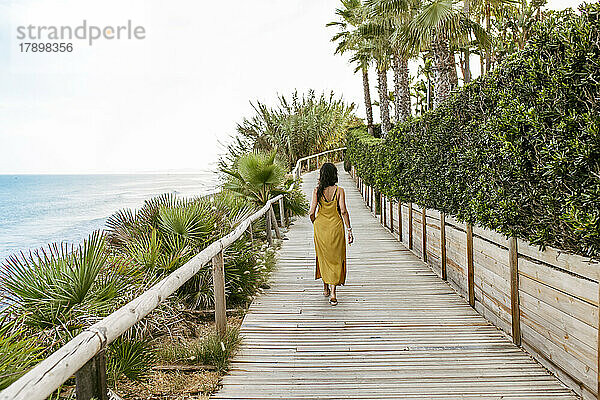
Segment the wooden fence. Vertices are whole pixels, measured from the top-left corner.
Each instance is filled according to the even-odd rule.
[[[381,195],[379,218],[383,225],[445,280],[479,312],[563,381],[585,399],[599,399],[599,341],[598,335],[599,317],[598,311],[600,264],[583,257],[564,253],[552,247],[542,251],[519,239],[506,237],[496,232],[460,222],[435,210],[425,209],[415,204],[400,204]],[[375,191],[351,171],[368,207],[375,211]]]
[[[191,260],[138,297],[108,316],[85,330],[36,366],[7,388],[0,393],[0,400],[44,400],[69,378],[75,375],[77,400],[104,400],[108,398],[105,351],[106,347],[156,308],[163,301],[190,279],[208,262],[212,262],[215,303],[215,318],[218,335],[224,336],[226,328],[226,307],[223,251],[247,232],[252,235],[251,223],[263,217],[266,221],[266,232],[268,244],[272,245],[272,228],[278,238],[282,238],[272,205],[278,202],[282,227],[284,223],[284,208],[283,195],[278,195],[267,202],[265,206],[239,224],[232,232],[209,245]],[[335,153],[345,151],[344,147],[305,157],[297,161],[295,168],[291,171],[291,175],[299,179],[303,163],[306,162],[308,170],[312,159],[316,160],[315,167],[319,168],[319,162]],[[297,183],[296,179],[290,189]]]

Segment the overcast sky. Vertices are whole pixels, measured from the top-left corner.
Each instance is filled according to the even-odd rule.
[[[334,44],[328,42],[334,30],[324,25],[333,19],[339,0],[254,0],[250,1],[146,0],[109,0],[97,1],[67,0],[0,0],[0,173],[113,173],[172,171],[194,171],[210,168],[222,150],[218,143],[234,133],[236,123],[252,113],[249,101],[258,99],[272,104],[277,93],[287,94],[294,90],[334,91],[359,104],[359,115],[363,115],[361,78],[353,74],[346,58],[333,55]],[[102,40],[91,45],[77,39],[72,53],[20,53],[16,27],[23,25],[80,25],[85,18],[89,24],[103,26],[125,25],[128,20],[145,28],[145,40]],[[579,4],[574,0],[550,0],[549,7],[559,9]]]

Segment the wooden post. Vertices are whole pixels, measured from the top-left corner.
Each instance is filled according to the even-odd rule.
[[[380,210],[379,209],[380,215],[380,223],[384,225],[384,213],[383,200],[384,202],[383,196],[381,192],[377,193],[379,194],[378,198],[379,202]]]
[[[402,210],[402,203],[400,200],[398,203],[398,214],[399,218],[398,233],[398,238],[400,242],[403,242],[403,229]]]
[[[280,217],[281,227],[284,227],[285,225],[285,214],[284,205],[284,201],[283,197],[279,199],[279,207]]]
[[[373,187],[371,185],[370,190],[370,202],[371,212],[374,212],[375,204],[373,203],[375,203],[374,199],[375,195]]]
[[[91,359],[75,374],[76,386],[76,396],[77,400],[89,400],[93,398],[97,400],[108,400],[108,393],[106,371],[106,362],[105,351],[101,350],[98,354]]]
[[[447,280],[447,262],[446,249],[445,220],[445,213],[441,211],[440,216],[440,234],[441,256],[441,277],[443,280]]]
[[[473,251],[473,238],[472,225],[467,223],[466,228],[466,239],[467,257],[467,261],[468,289],[468,293],[469,303],[471,307],[475,307],[474,279]]]
[[[422,216],[421,220],[422,224],[422,258],[424,262],[427,262],[427,236],[426,209],[424,206],[422,209]]]
[[[251,243],[253,243],[253,230],[252,223],[250,223],[247,230],[248,230],[249,235]]]
[[[380,201],[379,200],[380,205],[380,223],[385,227],[386,227],[385,210],[385,197],[380,191],[380,197],[379,195]]]
[[[409,236],[408,241],[409,249],[413,248],[413,225],[412,221],[413,219],[413,215],[412,202],[408,202],[408,222]]]
[[[213,274],[214,299],[215,305],[215,321],[218,335],[221,339],[225,336],[226,328],[226,311],[225,288],[224,263],[223,249],[219,253],[212,258]]]
[[[390,223],[390,230],[393,234],[394,230],[394,224],[393,217],[394,219],[393,212],[393,201],[390,201],[389,204]]]
[[[271,216],[271,221],[272,225],[275,230],[277,239],[282,239],[282,236],[277,221],[272,204],[269,210],[269,212]]]
[[[271,221],[271,217],[270,212],[265,213],[266,231],[267,241],[269,246],[272,246],[273,241],[272,240],[272,234]]]
[[[518,250],[517,247],[517,241],[516,237],[511,237],[509,240],[509,254],[510,274],[511,296],[512,333],[513,341],[516,345],[521,345],[520,315],[519,296]]]

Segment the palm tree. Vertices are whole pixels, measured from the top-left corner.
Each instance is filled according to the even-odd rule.
[[[372,21],[380,25],[379,31],[383,33],[387,31],[392,32],[389,38],[392,54],[392,66],[394,73],[394,89],[395,119],[396,123],[404,120],[410,116],[411,112],[409,79],[408,60],[418,55],[419,48],[411,48],[405,39],[408,24],[414,15],[418,5],[417,1],[413,0],[368,0],[365,5],[365,9],[367,14]]]
[[[391,128],[391,125],[389,113],[389,103],[387,77],[387,73],[390,63],[390,51],[389,42],[384,39],[375,40],[374,49],[378,80],[378,91],[380,103],[381,133],[384,138]]]
[[[353,32],[354,41],[362,40],[366,40],[367,46],[375,61],[378,81],[378,89],[382,136],[385,137],[389,131],[391,127],[389,112],[389,103],[387,77],[387,71],[390,69],[391,57],[393,53],[391,42],[391,37],[392,31],[389,27],[371,20],[367,20]]]
[[[367,126],[369,134],[373,135],[373,114],[368,73],[368,69],[372,60],[372,56],[369,50],[368,44],[364,38],[352,39],[352,32],[348,28],[356,28],[364,22],[364,15],[362,11],[362,5],[360,0],[342,0],[342,8],[336,9],[336,13],[342,20],[331,22],[325,26],[337,26],[341,31],[334,35],[331,40],[338,43],[334,54],[343,54],[349,51],[353,52],[350,62],[358,64],[354,73],[361,71],[362,75],[364,100],[366,112]]]
[[[462,9],[455,6],[452,0],[431,0],[410,23],[410,41],[415,45],[427,47],[431,50],[433,60],[434,82],[434,108],[450,96],[451,91],[458,86],[458,79],[453,51],[450,45],[463,43],[467,40],[470,33],[474,34],[477,43],[487,46],[489,42],[487,34],[481,26],[467,17]]]

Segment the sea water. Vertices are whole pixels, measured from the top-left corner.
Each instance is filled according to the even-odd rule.
[[[107,218],[121,208],[140,208],[145,200],[164,193],[174,193],[180,196],[191,197],[205,194],[215,189],[218,176],[211,172],[193,174],[148,174],[126,175],[0,175],[0,264],[11,254],[33,250],[54,242],[74,244],[80,243],[93,231],[104,227]]]

